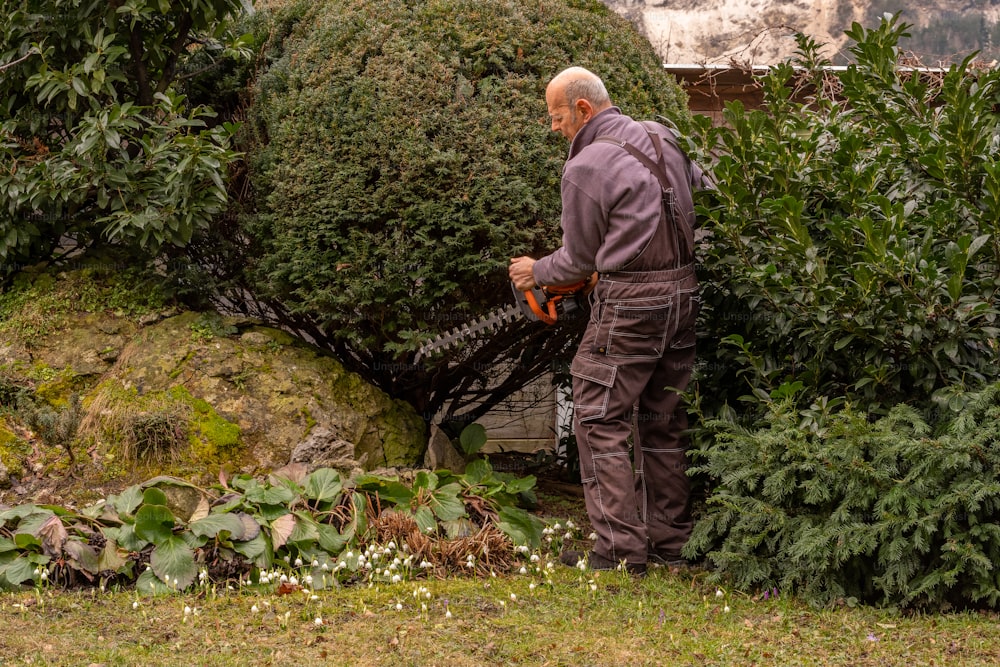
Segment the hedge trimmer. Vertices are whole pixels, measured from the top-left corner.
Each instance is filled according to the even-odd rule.
[[[478,337],[485,333],[492,332],[520,317],[524,317],[530,321],[540,321],[549,326],[556,324],[560,319],[572,319],[578,311],[585,307],[584,299],[592,290],[597,280],[596,272],[591,277],[569,285],[551,286],[538,286],[530,290],[522,291],[518,289],[511,283],[515,304],[493,310],[487,315],[439,335],[421,346],[416,357],[417,362],[421,359],[470,339]]]

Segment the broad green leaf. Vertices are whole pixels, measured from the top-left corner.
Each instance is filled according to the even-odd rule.
[[[140,538],[154,544],[158,544],[172,537],[176,519],[166,506],[155,504],[145,504],[139,508],[135,518],[135,534]]]
[[[33,578],[36,565],[24,554],[5,565],[0,567],[0,576],[4,577],[11,585],[16,586]]]
[[[150,564],[155,574],[172,589],[181,591],[187,588],[194,580],[197,574],[197,567],[194,561],[194,553],[188,544],[181,538],[177,536],[172,536],[157,544],[150,556]]]
[[[497,527],[502,531],[507,534],[515,545],[526,545],[536,549],[541,544],[542,532],[544,528],[543,522],[537,517],[520,508],[506,506],[499,509]]]
[[[453,483],[440,488],[432,493],[430,505],[434,513],[440,520],[445,521],[455,520],[466,515],[464,502],[459,496],[462,490],[461,486],[457,483]]]
[[[466,426],[459,435],[459,439],[462,450],[467,456],[471,456],[477,453],[486,443],[488,439],[485,428],[480,423],[473,423]]]
[[[112,537],[113,534],[111,529],[106,529],[105,532],[109,539],[114,539],[121,548],[130,552],[137,552],[141,550],[151,542],[141,538],[136,533],[134,524],[124,524],[119,529],[116,537]]]
[[[141,487],[137,485],[126,489],[119,495],[113,498],[111,502],[120,515],[132,515],[142,502],[143,498],[143,493]]]
[[[244,539],[244,522],[234,514],[211,514],[203,518],[191,522],[188,526],[189,531],[198,537],[215,538],[222,533],[227,533],[232,539],[239,540]]]
[[[432,533],[436,530],[437,526],[433,511],[427,505],[421,505],[413,510],[412,514],[421,532],[426,533]]]
[[[317,541],[319,545],[323,550],[332,555],[337,555],[346,547],[352,536],[349,534],[339,532],[336,527],[328,524],[318,524],[316,528],[317,534]]]
[[[411,488],[415,491],[420,489],[429,490],[433,490],[437,488],[437,483],[438,479],[436,474],[430,471],[420,470],[416,474]]]
[[[140,592],[149,595],[163,595],[172,593],[173,589],[166,584],[156,575],[152,569],[147,569],[142,572],[136,581],[136,589]]]
[[[397,505],[408,506],[414,496],[414,492],[404,484],[394,480],[380,480],[375,487],[380,498],[390,501]]]
[[[256,566],[260,568],[267,568],[271,567],[273,555],[268,538],[263,532],[259,532],[254,538],[244,541],[234,542],[233,546],[233,550],[247,558]]]
[[[304,482],[304,494],[306,498],[319,502],[335,503],[339,500],[343,487],[343,482],[339,472],[329,468],[320,468],[308,475]]]
[[[166,494],[160,489],[154,486],[150,486],[143,491],[143,504],[150,505],[159,505],[163,506],[167,505],[168,500]]]

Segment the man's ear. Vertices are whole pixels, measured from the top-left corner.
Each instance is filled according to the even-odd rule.
[[[577,99],[576,104],[577,111],[584,123],[588,121],[594,116],[594,108],[588,100],[582,99]]]

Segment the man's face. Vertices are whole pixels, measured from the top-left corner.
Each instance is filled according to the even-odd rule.
[[[574,106],[569,103],[562,89],[550,90],[546,91],[546,99],[552,131],[560,133],[571,142],[584,124],[584,119]]]

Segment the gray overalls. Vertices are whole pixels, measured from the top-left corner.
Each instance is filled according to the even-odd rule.
[[[695,358],[695,326],[699,303],[694,266],[692,216],[677,211],[674,192],[666,192],[658,231],[640,254],[621,271],[602,274],[591,297],[591,318],[572,363],[574,419],[587,512],[598,538],[593,551],[611,560],[645,564],[649,550],[666,557],[677,555],[692,531],[684,433],[688,419],[679,394],[687,388]],[[669,182],[688,189],[691,175],[682,168],[687,159],[670,142],[661,140]],[[631,460],[629,435],[634,436]],[[682,199],[689,203],[689,191]]]

